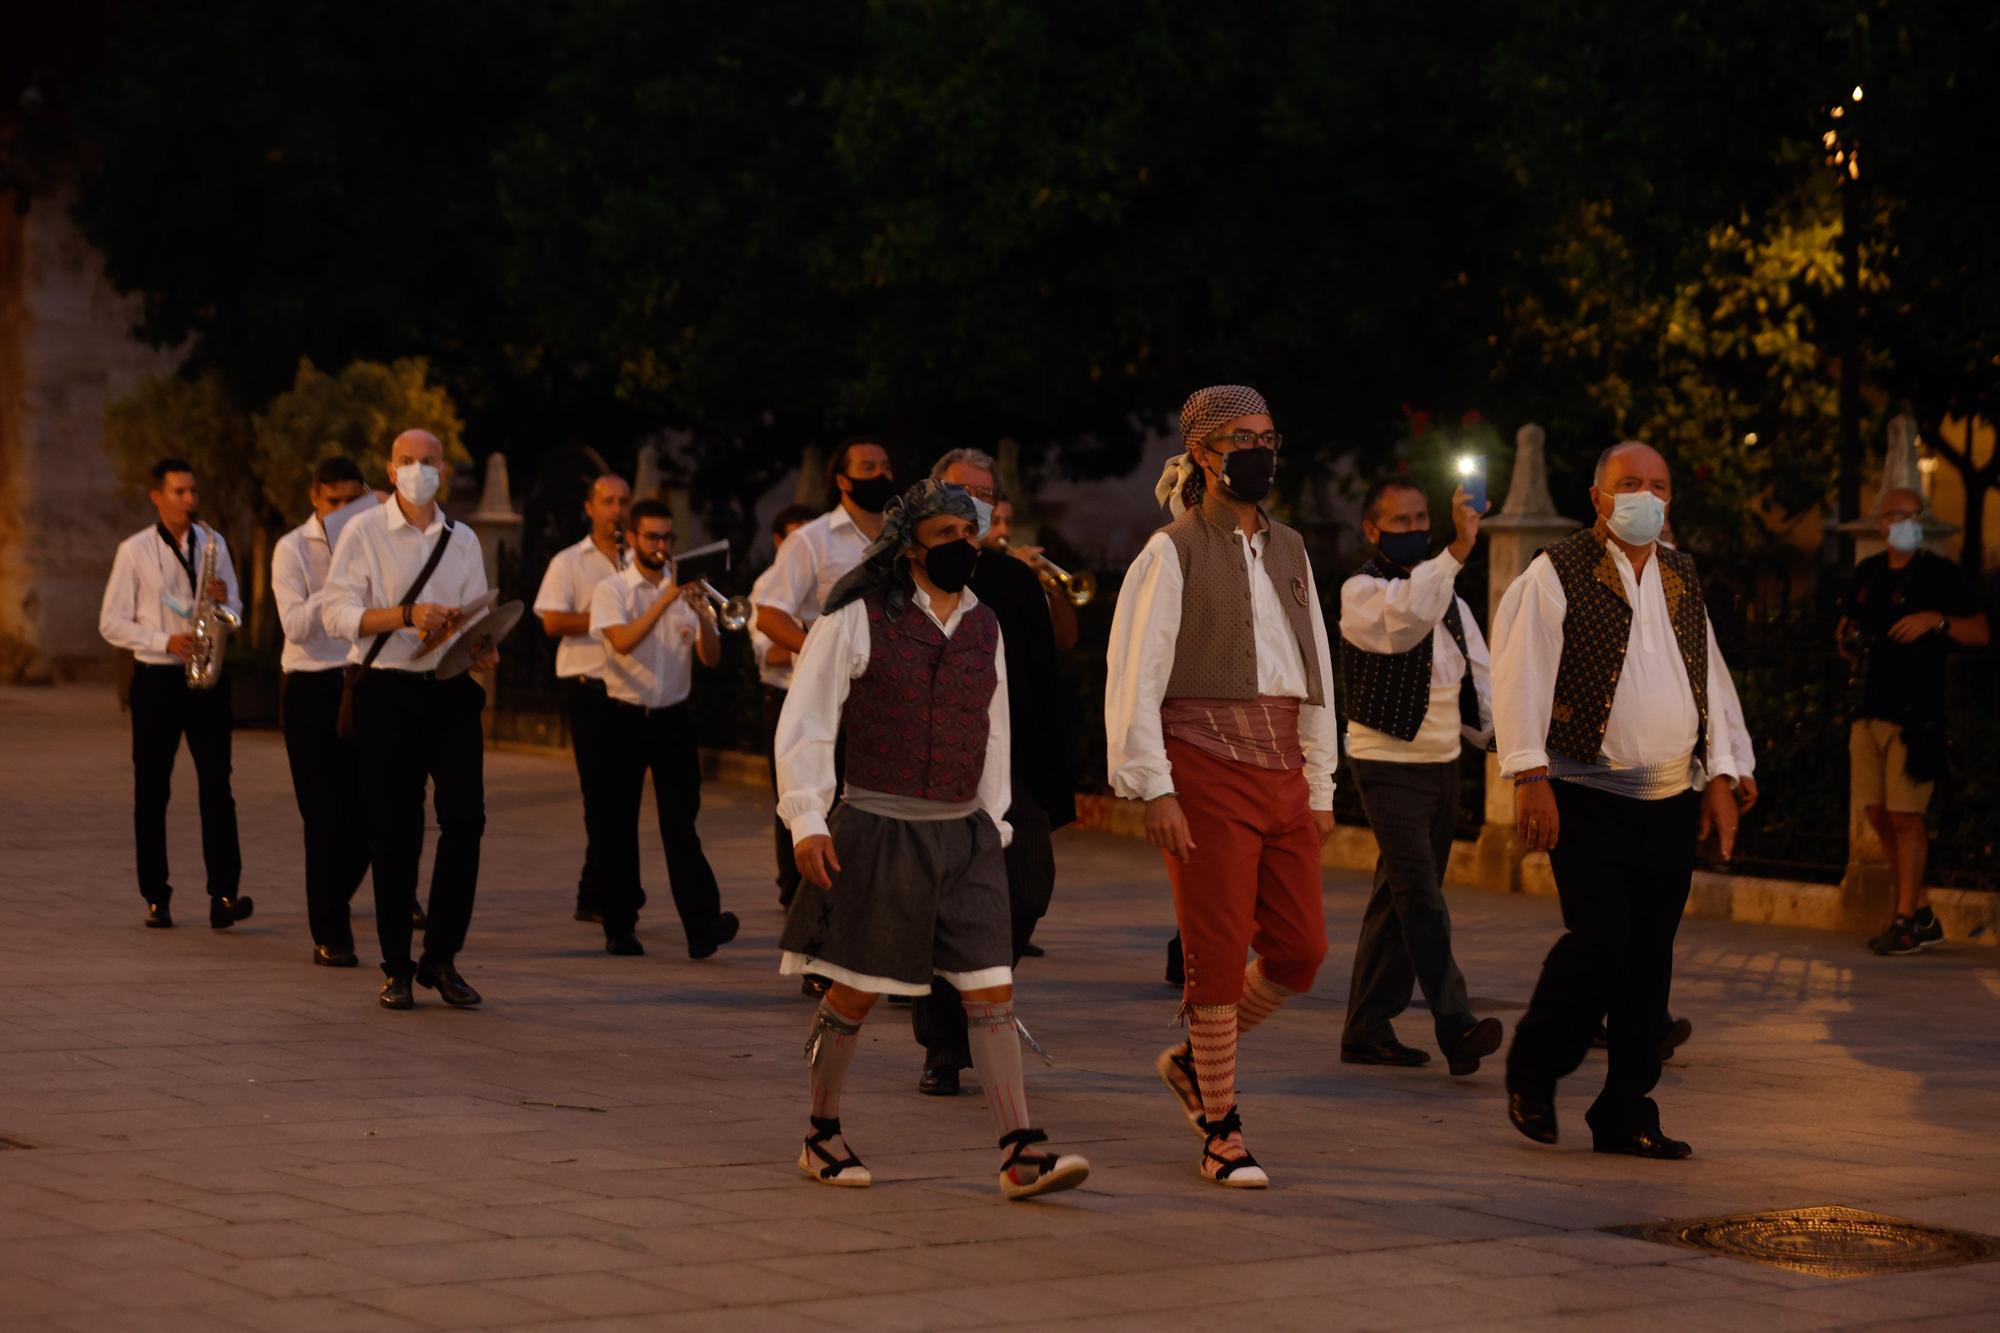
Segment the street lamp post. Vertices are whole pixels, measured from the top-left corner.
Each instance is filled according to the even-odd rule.
[[[1828,111],[1832,126],[1822,134],[1828,165],[1837,172],[1841,215],[1839,246],[1842,274],[1839,310],[1840,339],[1838,516],[1842,521],[1859,519],[1862,484],[1862,463],[1860,429],[1860,313],[1859,204],[1860,148],[1857,120],[1864,89],[1856,84],[1845,102],[1838,102]],[[1842,567],[1853,564],[1853,536],[1843,532],[1839,538]]]

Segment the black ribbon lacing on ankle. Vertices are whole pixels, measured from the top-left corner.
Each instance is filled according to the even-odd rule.
[[[1042,1173],[1052,1169],[1059,1159],[1055,1155],[1044,1153],[1032,1154],[1025,1151],[1030,1145],[1047,1141],[1048,1136],[1043,1130],[1024,1128],[1007,1133],[998,1140],[998,1147],[1012,1150],[1001,1169],[1007,1171],[1024,1162],[1034,1166]]]
[[[827,1164],[820,1172],[821,1179],[831,1179],[848,1167],[860,1167],[863,1163],[850,1152],[848,1157],[837,1159],[822,1145],[842,1134],[839,1117],[825,1118],[809,1115],[809,1120],[815,1132],[804,1140],[806,1148]]]
[[[1204,1157],[1220,1164],[1216,1174],[1217,1179],[1226,1179],[1238,1169],[1259,1166],[1247,1150],[1240,1158],[1229,1159],[1213,1151],[1213,1145],[1218,1141],[1241,1132],[1241,1118],[1237,1107],[1232,1106],[1226,1114],[1216,1119],[1201,1117],[1200,1124],[1205,1136]]]

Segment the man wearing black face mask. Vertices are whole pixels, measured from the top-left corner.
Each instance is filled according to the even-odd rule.
[[[1341,1058],[1346,1063],[1418,1067],[1429,1054],[1398,1042],[1391,1024],[1420,984],[1432,1010],[1436,1040],[1454,1075],[1470,1075],[1499,1045],[1504,1032],[1497,1018],[1473,1019],[1463,977],[1452,956],[1449,915],[1442,889],[1459,805],[1459,756],[1463,737],[1482,745],[1492,732],[1487,647],[1469,607],[1454,594],[1454,581],[1477,541],[1480,519],[1463,488],[1453,495],[1454,541],[1431,557],[1429,511],[1424,493],[1405,478],[1393,477],[1373,484],[1363,500],[1363,532],[1375,553],[1343,586],[1340,617],[1343,704],[1348,726],[1346,748],[1380,854],[1354,960]]]

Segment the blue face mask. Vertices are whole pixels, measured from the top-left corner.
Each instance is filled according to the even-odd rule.
[[[1377,548],[1385,559],[1398,566],[1412,568],[1428,558],[1430,550],[1430,535],[1427,530],[1402,532],[1381,532],[1376,543]]]
[[[1887,535],[1887,544],[1898,553],[1907,554],[1917,551],[1923,544],[1923,526],[1920,519],[1902,519],[1892,524]]]
[[[969,496],[975,509],[976,517],[975,541],[983,541],[990,529],[993,510],[993,505],[976,496]]]
[[[1656,494],[1646,491],[1615,494],[1613,511],[1606,521],[1611,534],[1631,546],[1645,546],[1655,541],[1665,524],[1667,505]]]

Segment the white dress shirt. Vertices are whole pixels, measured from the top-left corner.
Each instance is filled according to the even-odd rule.
[[[1342,587],[1339,629],[1343,640],[1366,652],[1394,656],[1414,650],[1428,633],[1432,641],[1430,698],[1419,733],[1408,742],[1349,719],[1346,748],[1351,759],[1381,762],[1436,763],[1453,761],[1459,756],[1464,738],[1483,745],[1491,729],[1492,701],[1489,649],[1469,606],[1454,594],[1454,581],[1463,566],[1448,549],[1416,566],[1406,579],[1381,578],[1363,572],[1352,575]],[[1464,726],[1458,704],[1469,653],[1482,724],[1476,733]],[[1466,654],[1462,654],[1442,620],[1455,601],[1466,640]]]
[[[1173,669],[1181,619],[1184,580],[1173,539],[1162,531],[1153,535],[1129,569],[1121,586],[1109,643],[1105,711],[1111,784],[1118,797],[1149,801],[1176,790],[1164,743],[1161,708]],[[1305,699],[1308,693],[1304,661],[1288,615],[1263,564],[1267,532],[1248,537],[1236,531],[1248,571],[1259,695]],[[1301,706],[1298,723],[1311,809],[1331,811],[1337,762],[1331,654],[1310,564],[1305,576],[1324,707]]]
[[[537,617],[552,613],[591,614],[593,591],[620,571],[588,535],[583,540],[557,553],[549,563],[532,608]],[[558,679],[602,676],[608,650],[596,635],[589,633],[560,636],[555,665]]]
[[[171,636],[191,632],[190,614],[197,599],[188,570],[167,546],[156,525],[150,525],[119,543],[101,603],[99,625],[101,636],[114,647],[131,651],[139,662],[151,665],[181,665],[181,660],[166,650]],[[226,587],[228,609],[240,616],[242,607],[236,575],[226,541],[216,533],[217,576]],[[191,525],[187,535],[175,548],[191,562],[195,579],[200,576],[206,535],[200,527]]]
[[[1615,690],[1602,746],[1603,763],[1616,771],[1678,762],[1693,752],[1701,722],[1668,610],[1657,557],[1648,559],[1640,577],[1615,543],[1607,543],[1633,613],[1628,647]],[[1501,768],[1509,776],[1548,764],[1546,745],[1567,604],[1560,577],[1543,554],[1509,587],[1494,618],[1493,687]],[[1710,713],[1704,768],[1709,775],[1735,777],[1739,772],[1721,702],[1733,690],[1711,628],[1708,632],[1707,685]]]
[[[316,514],[280,538],[272,553],[272,586],[284,639],[280,668],[286,673],[323,671],[344,665],[349,645],[327,633],[321,617],[324,590],[332,558],[322,523]]]
[[[1721,695],[1713,701],[1729,737],[1729,750],[1738,777],[1753,777],[1755,772],[1754,748],[1749,734],[1743,709],[1732,676],[1725,664],[1718,677],[1712,677],[1721,687]],[[1719,648],[1716,659],[1721,660]]]
[[[664,575],[659,585],[648,579],[636,561],[617,574],[598,583],[589,601],[590,634],[604,655],[599,674],[611,699],[648,708],[664,708],[686,701],[692,689],[692,664],[700,629],[698,614],[675,594],[675,603],[663,612],[650,633],[628,654],[616,652],[605,639],[606,627],[633,623],[647,613],[667,588]]]
[[[827,833],[826,819],[835,798],[834,750],[852,681],[865,673],[870,659],[871,635],[865,602],[857,599],[816,621],[798,658],[791,687],[777,727],[774,744],[779,792],[776,814],[787,823],[795,842]],[[999,831],[1003,847],[1011,843],[1012,831],[1004,816],[1011,802],[1010,740],[1005,647],[996,630],[995,665],[997,680],[988,711],[988,737],[974,805],[987,813]],[[912,600],[948,638],[956,633],[966,614],[980,604],[969,588],[961,591],[951,616],[940,623],[924,590],[917,587]],[[784,543],[788,549],[798,532]]]
[[[768,663],[768,656],[776,643],[758,629],[754,615],[749,627],[749,637],[761,684],[781,690],[790,689],[793,671],[792,663],[774,666]],[[768,595],[776,569],[775,563],[758,576],[752,586],[749,597],[754,607],[768,604]]]
[[[798,528],[781,544],[771,567],[758,583],[764,590],[761,597],[753,597],[754,604],[781,610],[808,628],[821,614],[831,590],[839,579],[861,562],[870,541],[854,523],[844,507],[838,506]]]
[[[442,509],[434,509],[430,524],[420,532],[403,514],[400,500],[393,499],[350,520],[341,532],[322,596],[322,621],[329,634],[348,643],[347,661],[360,664],[376,637],[361,633],[360,622],[365,611],[398,608],[439,539],[451,542],[416,601],[458,608],[489,591],[479,543],[469,524],[455,522],[446,536]],[[420,655],[421,631],[397,627],[373,664],[383,670],[435,670],[440,656],[435,648]]]

